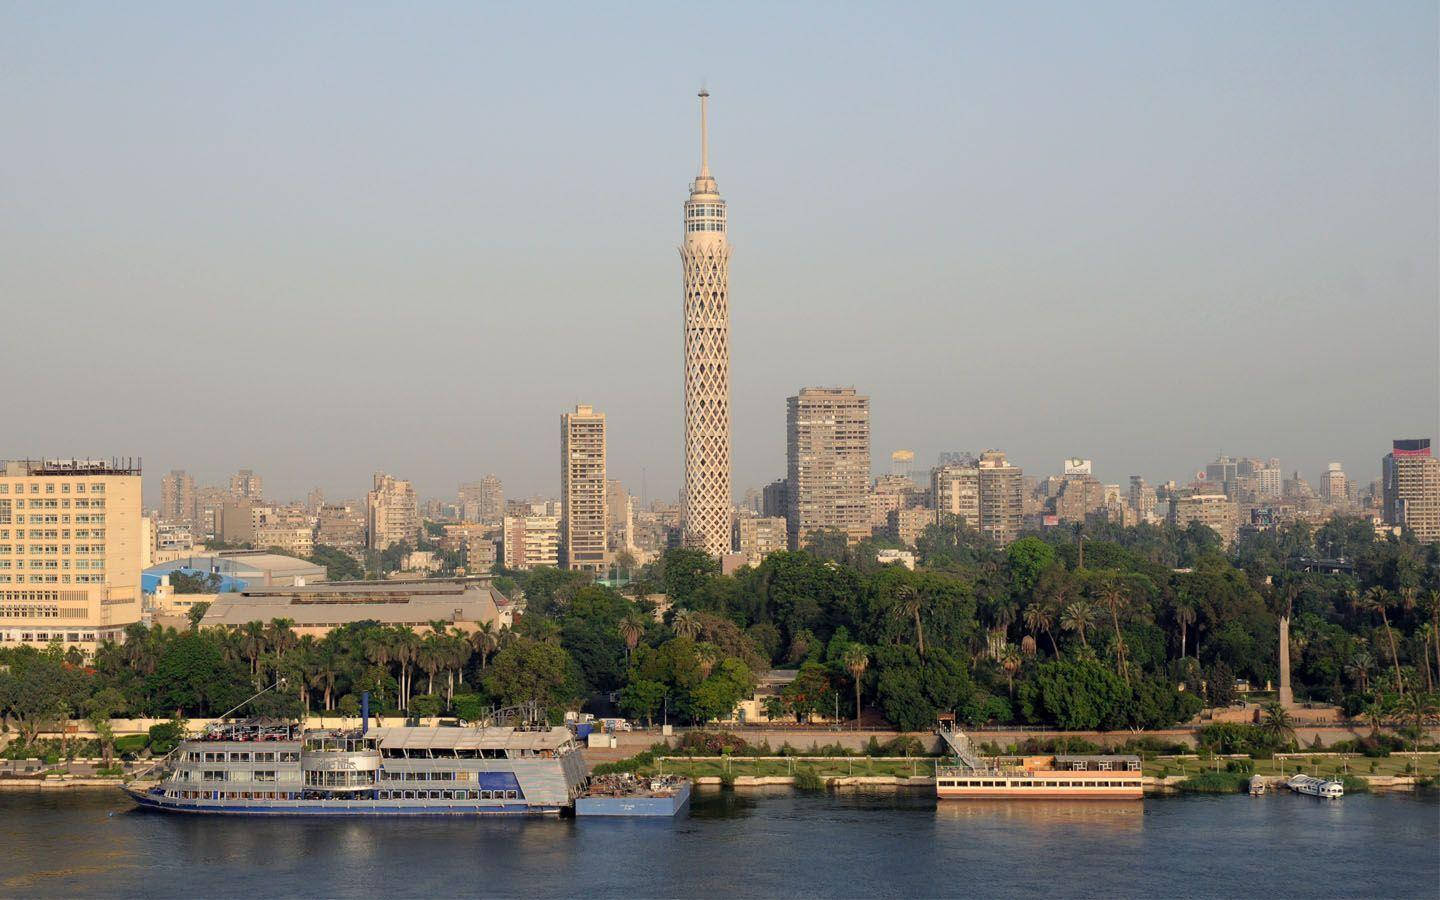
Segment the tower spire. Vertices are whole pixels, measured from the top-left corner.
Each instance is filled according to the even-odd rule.
[[[698,177],[705,178],[711,177],[708,166],[708,142],[707,119],[707,109],[709,93],[706,89],[702,88],[698,95],[700,102],[701,169]]]

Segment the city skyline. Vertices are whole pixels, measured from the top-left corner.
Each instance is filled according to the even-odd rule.
[[[559,63],[515,93],[489,88],[526,45],[447,57],[464,29],[423,14],[399,28],[428,60],[383,78],[368,65],[381,38],[362,11],[343,23],[310,11],[290,23],[315,43],[283,41],[260,12],[223,34],[178,10],[164,44],[116,12],[74,19],[35,7],[4,15],[16,77],[32,88],[0,99],[14,130],[0,221],[15,251],[0,290],[23,301],[0,342],[16,371],[40,371],[54,345],[94,356],[117,344],[145,351],[114,379],[54,373],[54,403],[32,412],[15,391],[0,406],[26,426],[7,456],[139,455],[154,473],[182,467],[209,484],[245,465],[265,474],[267,494],[357,496],[375,471],[395,472],[432,497],[492,470],[518,495],[556,492],[550,454],[554,413],[584,400],[608,411],[611,474],[652,499],[678,497],[682,470],[673,288],[673,197],[694,151],[688,96],[702,73],[723,89],[727,194],[740,203],[732,394],[735,496],[784,471],[784,399],[805,384],[852,385],[872,398],[875,454],[906,446],[924,463],[945,450],[999,448],[1028,472],[1047,473],[1069,454],[1094,458],[1100,481],[1181,479],[1219,452],[1273,456],[1314,482],[1332,459],[1362,483],[1374,479],[1391,436],[1435,436],[1440,383],[1437,343],[1434,9],[1422,3],[1373,9],[1246,10],[1243,29],[1204,12],[1117,7],[1151,36],[1143,48],[1096,30],[1080,12],[897,12],[880,31],[864,11],[835,12],[816,33],[814,10],[781,10],[763,37],[720,15],[703,73],[662,38],[692,34],[701,14],[669,13],[636,32],[584,16],[554,35]],[[497,33],[530,34],[536,21],[511,10],[483,20]],[[635,59],[630,67],[598,66],[594,44]],[[612,102],[576,104],[576,83]],[[555,178],[583,156],[584,179]],[[963,62],[943,36],[965,35]],[[50,68],[63,43],[72,70]],[[572,261],[552,265],[558,238]],[[87,88],[105,78],[105,102]]]

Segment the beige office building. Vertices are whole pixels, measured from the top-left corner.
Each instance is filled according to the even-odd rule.
[[[962,522],[970,528],[978,531],[980,524],[980,471],[977,464],[956,463],[937,466],[931,473],[931,491],[935,508],[934,512],[936,524],[958,523]]]
[[[295,525],[278,522],[263,524],[257,528],[254,546],[258,549],[277,549],[288,555],[307,559],[314,551],[314,530],[308,525]]]
[[[981,533],[1003,546],[1017,539],[1024,520],[1024,499],[1023,470],[1008,463],[1003,451],[987,450],[982,454],[978,463],[979,511]]]
[[[111,460],[47,460],[0,463],[0,646],[45,645],[54,640],[92,654],[100,641],[121,639],[124,627],[141,619],[140,567],[149,536],[142,531],[141,470],[138,462]]]
[[[1238,526],[1238,505],[1223,493],[1212,493],[1173,497],[1171,501],[1170,522],[1179,529],[1187,528],[1191,522],[1198,522],[1213,529],[1228,547],[1235,540]]]
[[[395,544],[405,543],[413,547],[417,546],[421,524],[415,493],[411,482],[381,473],[375,473],[373,483],[373,488],[367,495],[367,539],[369,548],[382,551]]]
[[[839,530],[854,542],[871,536],[867,497],[870,478],[870,434],[869,397],[858,395],[854,388],[805,388],[787,400],[788,542],[792,549],[800,549],[813,531]]]
[[[317,515],[313,542],[340,549],[360,549],[366,545],[366,530],[367,526],[365,513],[348,505],[334,504],[321,505]]]
[[[602,572],[607,564],[606,453],[605,416],[587,405],[577,405],[574,411],[561,415],[561,558],[566,569]]]

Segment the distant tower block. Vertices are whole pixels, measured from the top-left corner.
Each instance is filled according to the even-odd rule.
[[[910,477],[916,453],[907,449],[900,449],[891,453],[891,475]]]
[[[684,275],[685,476],[681,510],[684,542],[718,557],[729,552],[732,544],[731,513],[728,269],[731,250],[726,233],[726,205],[708,168],[707,90],[699,93],[701,113],[701,165],[685,206],[685,235],[680,250]]]

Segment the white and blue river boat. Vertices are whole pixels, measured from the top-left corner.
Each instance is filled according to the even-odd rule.
[[[159,781],[127,785],[124,789],[141,807],[172,812],[259,815],[554,815],[571,807],[586,781],[586,765],[571,732],[563,727],[524,725],[512,727],[388,727],[348,729],[303,729],[297,724],[275,720],[251,719],[210,726],[199,737],[183,741],[166,759]]]
[[[1289,779],[1287,786],[1294,792],[1323,798],[1336,799],[1344,797],[1343,782],[1333,779],[1323,779],[1301,774],[1297,774]]]

